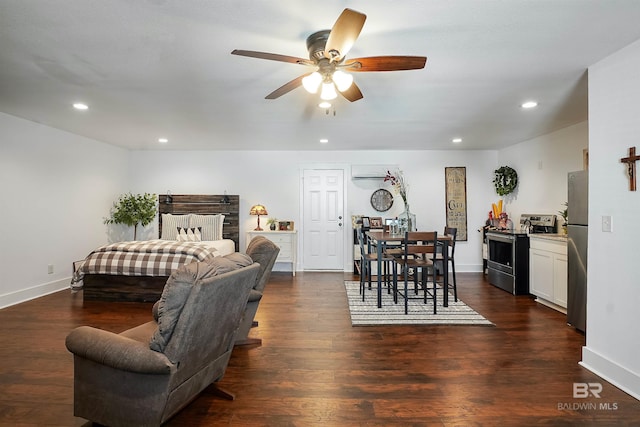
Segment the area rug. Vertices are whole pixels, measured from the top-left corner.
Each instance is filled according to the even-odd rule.
[[[365,298],[363,302],[359,289],[359,281],[344,281],[351,316],[352,326],[395,325],[481,325],[490,326],[494,324],[472,309],[459,299],[455,302],[453,295],[449,292],[449,303],[447,308],[442,305],[442,293],[439,294],[437,310],[437,314],[433,314],[433,307],[431,299],[426,304],[421,300],[409,300],[408,309],[408,314],[404,314],[404,300],[399,298],[398,303],[394,303],[392,294],[388,294],[386,289],[382,289],[382,308],[377,308],[377,288],[375,283],[371,290],[367,289],[365,293]]]

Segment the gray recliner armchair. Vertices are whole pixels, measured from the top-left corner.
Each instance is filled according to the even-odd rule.
[[[253,321],[263,295],[264,289],[270,277],[272,269],[281,249],[274,243],[263,236],[256,236],[249,242],[246,253],[255,262],[260,264],[260,271],[257,277],[254,285],[250,292],[246,309],[238,331],[235,345],[242,345],[261,344],[261,339],[248,337],[249,331],[253,326],[257,326],[257,322]]]
[[[169,278],[157,307],[157,319],[118,334],[86,326],[77,327],[67,336],[66,346],[74,356],[74,415],[108,426],[159,426],[185,406],[203,390],[223,377],[234,345],[236,333],[247,303],[249,293],[261,267],[244,254],[235,253],[231,256],[218,258],[214,261],[192,263],[180,268]]]

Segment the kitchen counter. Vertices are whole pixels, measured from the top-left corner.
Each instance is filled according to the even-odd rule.
[[[538,239],[551,240],[559,242],[566,242],[567,240],[567,235],[565,234],[541,234],[538,233],[534,234],[530,234],[529,237],[531,239]]]

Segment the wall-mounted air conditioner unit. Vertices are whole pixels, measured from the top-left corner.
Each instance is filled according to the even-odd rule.
[[[383,179],[386,175],[388,170],[392,172],[392,173],[398,169],[398,165],[351,165],[351,175],[352,179]]]

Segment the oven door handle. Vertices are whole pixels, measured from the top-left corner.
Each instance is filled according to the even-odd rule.
[[[515,239],[515,237],[510,235],[501,235],[491,234],[487,233],[487,239],[506,243],[512,243]]]

